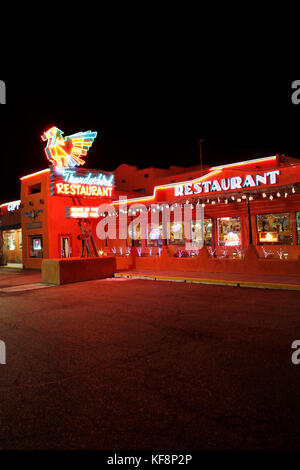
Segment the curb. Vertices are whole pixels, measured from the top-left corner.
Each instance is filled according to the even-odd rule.
[[[204,279],[197,278],[179,277],[160,276],[152,275],[148,275],[125,273],[115,273],[114,277],[118,278],[126,278],[148,280],[178,282],[191,283],[209,285],[214,285],[234,287],[241,287],[266,289],[277,290],[289,290],[300,291],[300,285],[296,284],[265,283],[260,283],[245,281],[228,281],[224,280]]]

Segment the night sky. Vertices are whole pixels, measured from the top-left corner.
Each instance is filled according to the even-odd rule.
[[[231,76],[210,78],[199,74],[187,74],[165,73],[148,70],[142,72],[121,70],[110,76],[98,72],[89,74],[88,79],[69,76],[46,80],[44,74],[21,80],[0,76],[7,84],[7,105],[0,105],[0,122],[2,175],[0,190],[0,203],[19,198],[20,185],[19,177],[46,168],[48,164],[44,152],[45,144],[39,136],[53,124],[65,132],[64,136],[80,131],[90,130],[98,131],[98,137],[88,154],[86,167],[105,170],[113,170],[121,163],[133,164],[141,168],[152,166],[167,168],[171,165],[191,166],[199,163],[199,138],[206,139],[203,147],[204,163],[210,166],[280,153],[300,158],[300,107],[291,103],[291,85],[294,80],[267,78],[244,78],[240,76]]]

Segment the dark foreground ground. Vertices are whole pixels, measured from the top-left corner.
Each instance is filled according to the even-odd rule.
[[[12,284],[13,275],[3,270],[0,274],[0,339],[5,341],[7,349],[7,365],[0,365],[0,449],[169,449],[300,449],[300,367],[291,363],[291,343],[300,337],[300,292],[272,291],[136,280],[113,279],[23,291],[4,291]],[[17,284],[36,282],[34,277],[19,275]]]

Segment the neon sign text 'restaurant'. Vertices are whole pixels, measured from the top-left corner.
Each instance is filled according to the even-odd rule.
[[[228,178],[224,178],[220,180],[211,180],[200,182],[188,182],[184,184],[175,185],[174,191],[176,197],[203,193],[218,192],[233,190],[245,189],[262,185],[273,185],[277,183],[277,178],[280,174],[280,170],[276,170],[265,173],[262,175],[257,174],[253,176],[249,174],[242,178],[239,176]]]
[[[56,183],[56,194],[59,195],[83,196],[98,197],[112,197],[112,187],[108,187],[92,185],[77,184],[63,183]]]

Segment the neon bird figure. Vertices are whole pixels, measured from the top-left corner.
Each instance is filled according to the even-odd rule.
[[[86,162],[81,158],[86,156],[88,151],[91,147],[97,135],[97,132],[88,131],[75,133],[69,136],[63,137],[63,131],[62,131],[56,127],[52,127],[41,136],[43,141],[47,141],[47,145],[45,151],[47,157],[54,167],[58,168],[73,167],[82,165]]]

